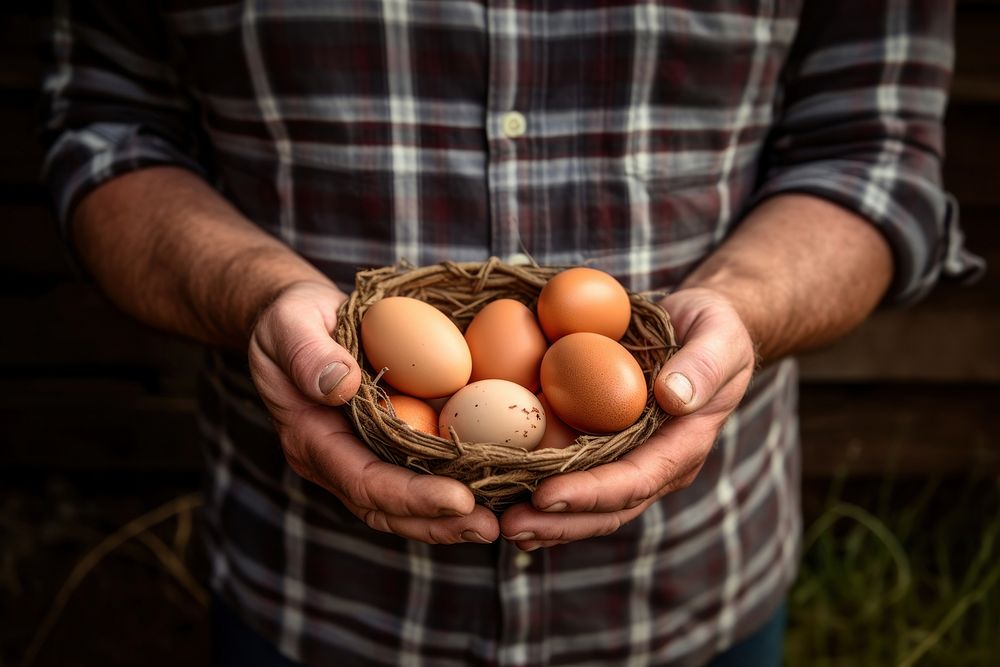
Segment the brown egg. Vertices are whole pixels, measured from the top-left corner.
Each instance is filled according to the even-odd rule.
[[[558,273],[546,283],[539,295],[536,309],[541,326],[548,339],[553,343],[566,334],[577,332],[591,332],[601,334],[617,341],[627,330],[631,317],[630,297],[624,287],[611,275],[595,269],[584,267],[575,267]]]
[[[408,297],[386,297],[373,304],[364,315],[361,324],[361,339],[365,355],[376,373],[383,367],[388,368],[383,378],[387,383],[406,394],[422,398],[432,398],[452,394],[467,383],[471,370],[471,355],[461,331],[441,312],[427,303]]]
[[[423,400],[403,394],[390,394],[389,400],[398,418],[414,429],[432,435],[438,435],[438,413],[433,407]]]
[[[562,449],[572,444],[581,433],[571,428],[561,420],[552,408],[544,394],[538,393],[537,397],[546,414],[546,425],[541,440],[536,449],[550,448]]]
[[[539,370],[542,358],[547,350],[548,343],[538,324],[533,312],[519,301],[504,298],[490,302],[477,313],[466,329],[465,338],[472,356],[472,369],[470,381],[489,379],[502,379],[517,383],[533,392],[537,391],[539,384]]]
[[[606,336],[589,332],[567,334],[553,343],[543,359],[541,370],[541,387],[554,412],[571,427],[586,433],[597,434],[617,432],[633,424],[643,412],[647,397],[647,387],[642,370],[635,358],[620,344]]]
[[[451,395],[446,395],[446,396],[431,398],[424,399],[428,405],[430,405],[435,411],[439,413],[441,409],[444,405],[449,399]]]

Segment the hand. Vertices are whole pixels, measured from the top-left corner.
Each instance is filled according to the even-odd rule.
[[[617,461],[587,470],[557,475],[542,481],[529,502],[510,507],[501,518],[501,533],[524,551],[609,534],[638,516],[658,498],[691,485],[701,469],[727,416],[736,408],[745,393],[756,364],[754,346],[740,316],[724,296],[707,288],[682,289],[663,300],[662,305],[670,314],[681,349],[664,366],[654,383],[654,398],[667,413],[675,416],[650,438]]]
[[[347,297],[333,286],[317,282],[298,282],[283,290],[255,322],[249,346],[249,360],[252,378],[273,419],[287,462],[298,475],[330,491],[357,517],[374,529],[429,543],[490,542],[496,539],[500,530],[494,514],[475,503],[469,488],[454,479],[415,473],[405,468],[382,461],[355,436],[345,416],[335,407],[353,398],[361,382],[361,372],[355,359],[331,338],[338,308]]]

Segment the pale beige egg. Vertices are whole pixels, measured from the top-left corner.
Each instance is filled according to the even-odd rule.
[[[471,383],[456,392],[443,407],[439,416],[439,435],[450,440],[454,431],[461,442],[503,444],[530,450],[535,448],[541,440],[546,424],[545,412],[536,396],[521,385],[506,380],[488,379]]]

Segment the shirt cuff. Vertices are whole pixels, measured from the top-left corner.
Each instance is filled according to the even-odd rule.
[[[123,123],[94,123],[81,128],[64,131],[50,149],[41,173],[51,193],[60,228],[65,238],[69,239],[71,219],[76,206],[86,195],[100,185],[117,176],[154,165],[171,165],[185,168],[206,178],[205,169],[186,152],[162,136],[149,131],[144,125]]]
[[[894,258],[894,278],[885,299],[886,304],[902,305],[919,301],[942,277],[967,282],[976,281],[985,271],[985,261],[964,247],[964,235],[959,224],[957,201],[950,195],[924,181],[895,174],[890,187],[871,177],[870,166],[852,161],[821,161],[772,173],[755,194],[752,206],[771,196],[786,193],[801,193],[820,197],[844,207],[872,223],[887,240]]]

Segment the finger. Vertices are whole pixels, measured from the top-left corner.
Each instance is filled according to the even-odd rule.
[[[532,506],[547,513],[611,512],[633,508],[649,500],[686,487],[703,464],[714,443],[722,419],[714,415],[691,415],[666,422],[653,436],[618,460],[586,470],[556,475],[545,479],[532,495]]]
[[[336,308],[343,295],[333,289],[318,285],[314,286],[298,286],[294,292],[290,290],[276,300],[262,315],[255,328],[251,341],[252,353],[254,346],[274,362],[292,381],[300,392],[311,400],[332,405],[343,404],[357,393],[361,380],[361,371],[357,362],[348,351],[334,341],[331,335],[336,323]]]
[[[473,512],[463,517],[450,517],[431,519],[408,516],[397,516],[376,510],[367,510],[346,504],[348,508],[373,529],[430,544],[453,544],[465,542],[483,544],[493,543],[499,536],[500,530],[498,521],[492,512],[481,506],[476,506]]]
[[[300,417],[306,464],[314,481],[357,507],[402,517],[419,517],[466,516],[475,508],[475,498],[467,486],[452,478],[415,472],[403,467],[383,461],[354,435],[347,421],[340,413],[318,405]]]
[[[682,347],[663,366],[654,383],[654,397],[664,411],[675,416],[687,415],[700,409],[725,385],[739,373],[752,373],[754,362],[753,347],[745,328],[738,316],[731,308],[718,308],[701,312],[686,330]]]
[[[548,546],[612,534],[641,514],[652,500],[630,509],[612,512],[553,513],[540,512],[529,504],[524,503],[511,507],[502,515],[500,520],[501,534],[524,550],[534,546]]]

